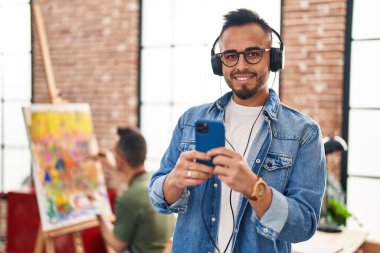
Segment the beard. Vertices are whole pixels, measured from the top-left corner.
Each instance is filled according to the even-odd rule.
[[[257,84],[256,86],[252,88],[248,88],[247,86],[241,86],[241,88],[240,89],[236,89],[233,84],[232,78],[226,81],[228,85],[232,90],[233,92],[239,99],[246,100],[253,97],[257,95],[261,89],[265,86],[265,77],[262,75],[255,75],[254,79],[255,78],[256,78]]]
[[[241,89],[237,90],[232,87],[233,93],[240,99],[245,100],[255,96],[258,92],[259,91],[259,87],[257,86],[251,89],[250,89],[245,86],[244,85]]]

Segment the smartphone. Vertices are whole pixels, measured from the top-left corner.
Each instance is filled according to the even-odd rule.
[[[204,152],[210,151],[208,150],[218,147],[225,147],[225,130],[224,125],[221,121],[205,120],[198,120],[195,125],[196,129],[195,134],[196,150]],[[210,161],[198,160],[198,162],[214,167],[215,165]]]

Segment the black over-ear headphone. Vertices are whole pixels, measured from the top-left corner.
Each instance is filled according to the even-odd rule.
[[[283,52],[284,50],[284,46],[281,37],[278,32],[271,28],[272,32],[276,35],[280,42],[280,47],[278,48],[271,47],[270,54],[270,71],[275,72],[280,70],[283,68],[284,58]],[[215,75],[223,76],[222,66],[222,62],[219,55],[215,53],[215,47],[218,41],[219,41],[219,36],[215,41],[212,48],[211,53],[211,63],[213,71]]]

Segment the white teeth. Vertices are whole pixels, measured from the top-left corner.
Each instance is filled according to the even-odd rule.
[[[240,81],[245,81],[251,78],[249,77],[236,77],[234,78]]]

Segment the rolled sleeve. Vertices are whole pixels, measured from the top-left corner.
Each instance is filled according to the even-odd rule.
[[[150,192],[149,194],[151,202],[155,208],[158,212],[166,214],[173,213],[182,213],[186,212],[187,208],[188,201],[188,197],[190,193],[187,189],[188,188],[183,189],[181,197],[175,202],[173,204],[169,205],[165,202],[163,190],[164,183],[167,176],[167,175],[159,177],[158,177],[151,186],[150,188]]]
[[[288,217],[288,205],[287,198],[282,194],[273,188],[272,188],[272,201],[270,206],[263,216],[259,219],[253,211],[253,216],[252,218],[256,224],[257,232],[266,237],[272,240],[276,239],[284,226]]]

